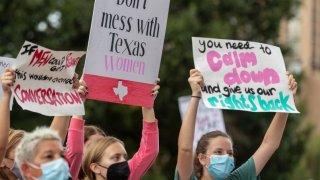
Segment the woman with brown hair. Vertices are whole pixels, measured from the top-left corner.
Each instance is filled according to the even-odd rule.
[[[100,128],[96,126],[92,125],[85,125],[84,128],[84,147],[85,149],[93,142],[99,139],[107,136],[105,132]]]
[[[91,143],[96,141],[102,138],[107,136],[104,131],[100,128],[96,126],[92,125],[85,125],[84,128],[84,145],[83,152],[85,152],[88,147],[89,147]],[[81,168],[78,176],[78,180],[79,178],[80,180],[85,178],[85,173],[83,172],[83,168]],[[76,116],[72,118],[80,119],[84,119],[83,118],[82,116]]]
[[[192,97],[183,121],[180,131],[178,143],[178,155],[177,170],[175,174],[175,180],[181,179],[182,180],[194,180],[198,179],[205,180],[220,180],[224,179],[228,180],[237,179],[254,180],[259,179],[259,174],[278,147],[279,147],[286,123],[288,115],[287,113],[276,113],[268,129],[260,146],[254,154],[243,164],[240,167],[233,171],[234,167],[233,145],[231,137],[225,133],[218,131],[209,132],[201,137],[198,143],[195,154],[193,152],[193,147],[192,147],[194,136],[195,123],[198,106],[201,96],[201,88],[204,84],[204,80],[199,70],[192,69],[188,80],[192,91]],[[297,89],[297,84],[292,75],[287,74],[289,82],[288,86],[295,96]]]

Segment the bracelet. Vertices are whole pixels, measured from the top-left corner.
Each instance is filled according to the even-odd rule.
[[[190,96],[196,98],[201,99],[201,97],[199,96]]]

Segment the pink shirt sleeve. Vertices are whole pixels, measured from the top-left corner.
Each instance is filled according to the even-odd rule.
[[[136,180],[141,179],[141,178],[151,166],[156,158],[158,154],[159,150],[159,138],[158,123],[157,121],[153,122],[149,122],[143,121],[142,137],[141,140],[139,149],[129,161],[128,161],[130,172],[129,180]]]
[[[70,124],[69,130],[68,133],[66,151],[66,158],[69,164],[70,168],[70,174],[72,178],[72,180],[76,180],[78,179],[78,175],[81,167],[81,163],[83,154],[84,138],[84,123],[85,121],[80,119],[72,118]]]

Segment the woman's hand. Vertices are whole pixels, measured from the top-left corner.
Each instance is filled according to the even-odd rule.
[[[296,95],[298,87],[297,83],[295,79],[291,73],[287,71],[286,75],[288,76],[288,81],[289,89],[292,91],[294,99],[296,96]]]
[[[201,97],[201,87],[205,86],[204,85],[204,80],[202,75],[200,71],[196,69],[191,69],[190,72],[190,78],[189,76],[188,81],[192,91],[192,96],[196,96]]]
[[[15,81],[15,69],[9,67],[7,68],[6,68],[4,73],[2,74],[1,79],[2,87],[3,91],[3,95],[11,95],[12,91],[11,93],[11,87],[14,85]]]

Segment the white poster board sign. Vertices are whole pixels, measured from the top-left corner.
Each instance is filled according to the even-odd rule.
[[[13,93],[18,104],[24,109],[28,110],[49,116],[61,116],[84,115],[84,106],[80,96],[72,87],[73,83],[73,78],[76,66],[81,57],[85,54],[85,52],[79,51],[54,51],[26,41],[19,52],[16,63],[16,81],[13,89]]]
[[[202,101],[199,102],[197,117],[196,115],[195,133],[194,136],[193,148],[195,151],[198,142],[202,135],[209,132],[216,130],[219,130],[223,132],[226,132],[224,120],[222,111],[219,109],[215,109],[207,108]],[[178,99],[179,105],[179,109],[181,117],[182,121],[187,110],[188,105],[190,101],[191,96],[183,96]]]
[[[12,66],[15,61],[15,59],[11,58],[4,57],[0,57],[0,76],[2,75],[7,67],[12,67]],[[11,97],[10,106],[10,110],[12,110],[13,102],[13,96]],[[0,84],[0,101],[2,97],[2,87]]]
[[[239,110],[257,112],[279,112],[298,113],[294,103],[292,92],[289,89],[284,62],[280,48],[271,45],[254,42],[244,41],[218,39],[202,38],[192,37],[193,51],[195,67],[201,72],[204,77],[205,85],[202,89],[202,94],[203,100],[207,107],[214,108]]]
[[[111,1],[105,0],[96,0],[95,2],[89,40],[85,67],[84,72],[84,79],[89,89],[89,93],[87,98],[92,99],[111,102],[141,106],[152,107],[154,98],[150,93],[158,77],[168,14],[169,6],[169,0],[143,0],[137,1],[115,0]]]

